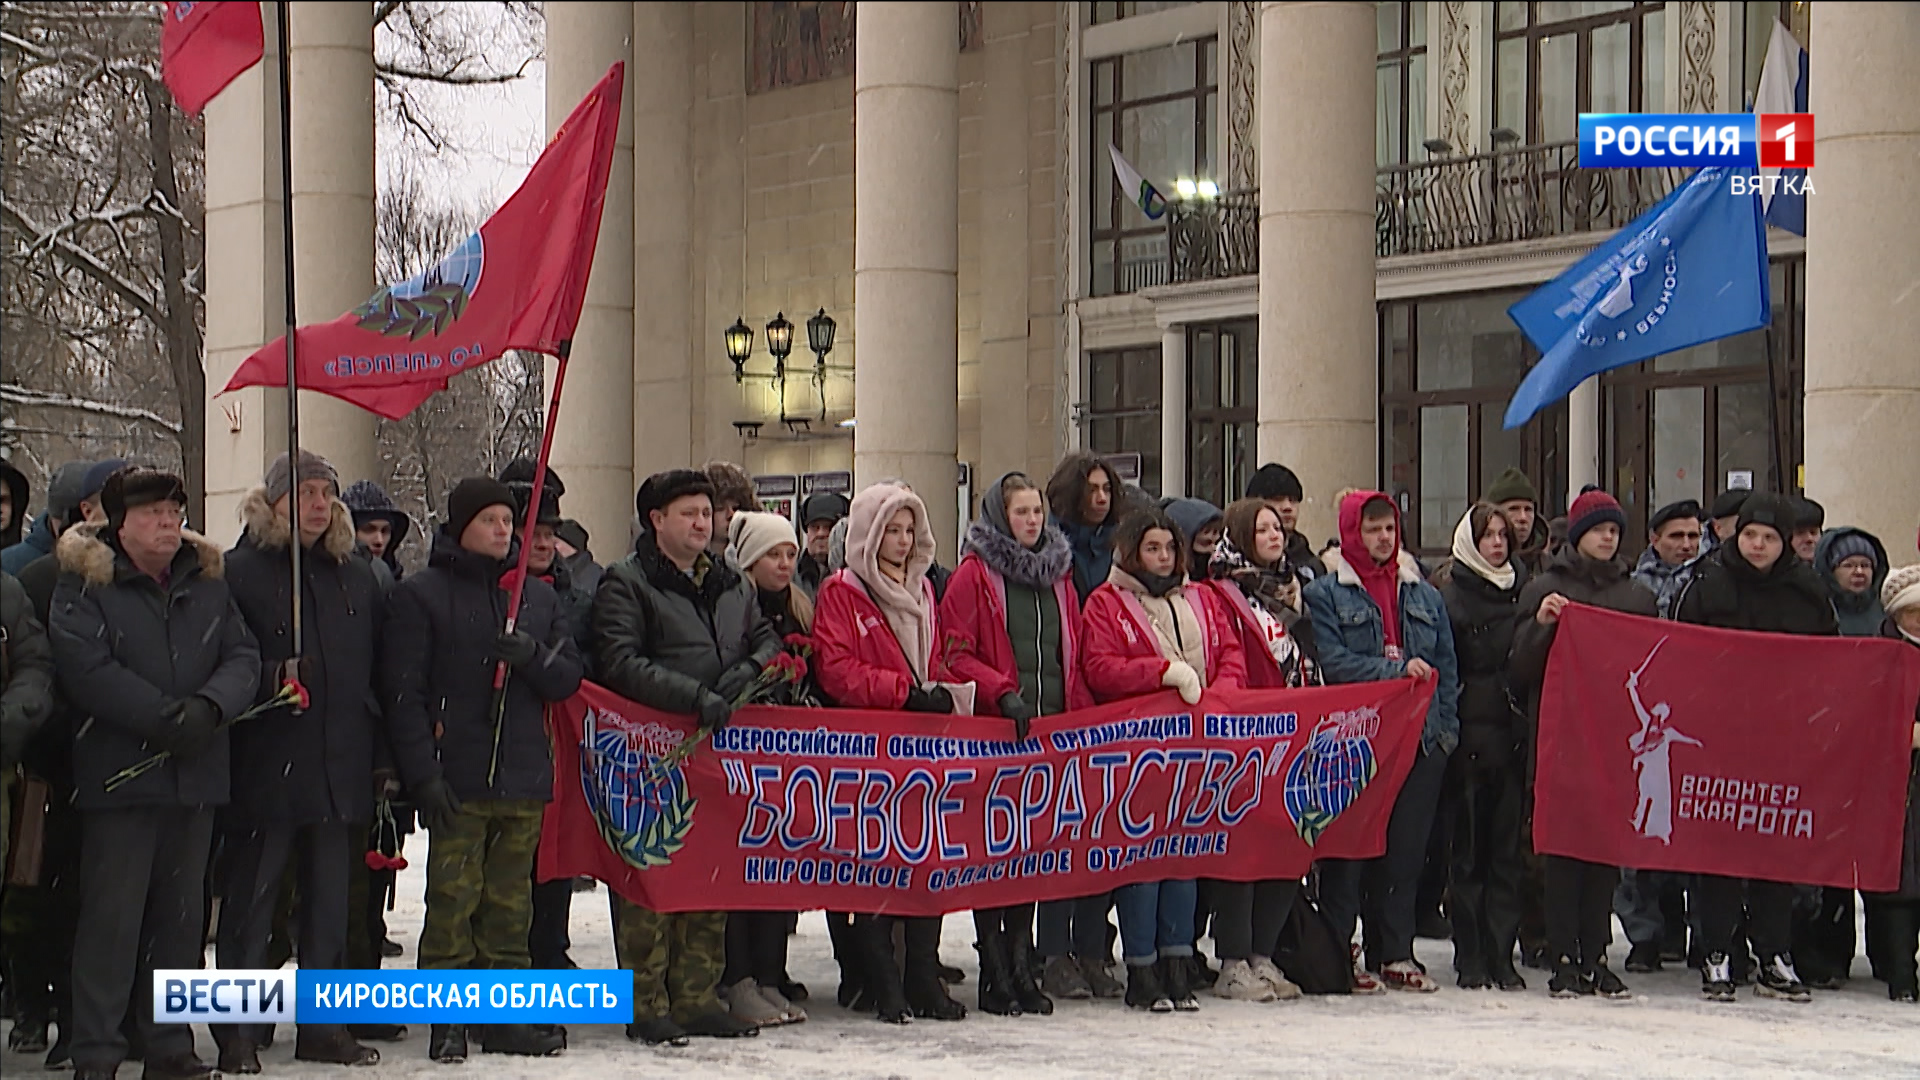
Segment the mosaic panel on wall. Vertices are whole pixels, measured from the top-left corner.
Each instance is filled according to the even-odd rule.
[[[853,73],[856,5],[849,0],[759,0],[752,3],[751,38],[749,45],[749,93],[758,93],[847,76]],[[984,44],[982,0],[959,2],[958,41],[961,52],[977,50]]]

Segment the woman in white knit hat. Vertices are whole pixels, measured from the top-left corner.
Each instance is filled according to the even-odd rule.
[[[1909,1003],[1920,1002],[1920,979],[1917,975],[1916,953],[1920,951],[1920,706],[1916,707],[1913,737],[1899,890],[1889,894],[1865,893],[1867,950],[1875,975],[1886,982],[1891,1000]],[[1887,614],[1881,635],[1920,649],[1920,563],[1892,571],[1881,588],[1880,601]]]

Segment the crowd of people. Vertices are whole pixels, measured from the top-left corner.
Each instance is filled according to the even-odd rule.
[[[217,1063],[196,1057],[190,1027],[152,1022],[149,971],[202,966],[208,941],[220,968],[372,968],[401,952],[382,924],[415,820],[429,832],[420,969],[567,968],[574,881],[535,881],[540,824],[555,784],[545,711],[588,680],[714,731],[796,634],[811,642],[809,677],[780,689],[780,704],[996,718],[1022,739],[1038,717],[1170,690],[1192,705],[1208,687],[1284,688],[1411,678],[1436,684],[1415,761],[1393,805],[1380,858],[1321,861],[1304,881],[1146,881],[1092,896],[974,911],[978,1009],[1003,1016],[1050,1015],[1056,999],[1117,999],[1146,1012],[1196,1011],[1202,994],[1263,1003],[1315,992],[1436,992],[1441,979],[1415,956],[1418,936],[1451,936],[1460,988],[1524,991],[1523,966],[1547,971],[1553,997],[1630,995],[1607,959],[1616,915],[1627,934],[1627,974],[1687,961],[1711,1000],[1733,1001],[1740,985],[1795,1002],[1847,979],[1855,953],[1853,891],[1647,871],[1532,853],[1533,730],[1548,655],[1570,602],[1703,625],[1790,634],[1882,636],[1920,647],[1920,564],[1895,570],[1881,541],[1856,528],[1828,528],[1810,501],[1743,491],[1657,509],[1636,562],[1619,502],[1591,488],[1549,522],[1529,478],[1511,469],[1459,518],[1447,558],[1427,564],[1406,547],[1399,505],[1377,490],[1340,493],[1337,538],[1318,552],[1298,527],[1304,486],[1284,465],[1264,465],[1230,506],[1147,496],[1091,453],[1071,453],[1044,482],[1011,472],[983,492],[956,567],[941,567],[923,498],[900,480],[805,499],[794,521],[760,510],[749,475],[728,463],[654,474],[637,491],[630,554],[602,567],[550,471],[536,505],[533,462],[454,484],[420,569],[399,557],[413,524],[372,481],[343,486],[329,462],[307,452],[276,460],[242,503],[242,537],[226,552],[185,526],[186,490],[178,476],[117,460],[61,466],[34,516],[24,476],[0,463],[4,687],[0,729],[10,814],[4,945],[11,1048],[96,1080],[134,1059],[156,1078],[258,1073],[271,1026],[217,1025]],[[809,991],[786,970],[796,912],[658,912],[610,894],[615,953],[636,987],[629,1038],[658,1046],[806,1020]],[[952,990],[966,975],[939,955],[941,919],[829,911],[841,1006],[896,1023],[967,1016]],[[1895,1001],[1915,1002],[1920,898],[1920,714],[1916,717],[1900,889],[1865,897],[1869,961]],[[551,1056],[567,1045],[557,1025],[432,1026],[427,1054],[446,1063],[480,1052]],[[296,1059],[368,1066],[404,1027],[297,1025]],[[1333,987],[1287,968],[1286,939],[1304,916],[1325,927],[1340,957]],[[522,523],[534,521],[520,605],[508,620]]]

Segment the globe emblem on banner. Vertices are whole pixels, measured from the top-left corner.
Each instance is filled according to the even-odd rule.
[[[682,767],[662,768],[672,733],[651,723],[637,730],[595,709],[589,709],[583,721],[580,780],[586,804],[608,846],[632,867],[642,870],[667,864],[685,842],[695,805]]]
[[[1377,732],[1378,710],[1366,708],[1350,713],[1335,713],[1321,720],[1289,768],[1283,786],[1283,804],[1299,835],[1310,846],[1315,845],[1330,825],[1355,802],[1377,773],[1377,761],[1371,739]]]
[[[444,333],[465,311],[480,282],[484,265],[484,243],[481,233],[475,232],[432,268],[405,280],[382,288],[353,312],[359,319],[359,328],[390,336],[417,340],[427,335]]]

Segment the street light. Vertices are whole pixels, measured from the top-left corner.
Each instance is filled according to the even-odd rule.
[[[777,384],[784,382],[785,362],[792,349],[793,324],[784,318],[784,313],[780,312],[765,326],[768,349],[775,361],[774,378]]]
[[[724,331],[724,343],[726,355],[733,365],[736,383],[743,382],[745,375],[744,366],[752,351],[754,331],[738,318],[735,323]]]
[[[769,383],[780,394],[781,420],[798,433],[795,423],[804,425],[805,421],[787,416],[785,405],[786,362],[793,349],[795,325],[780,312],[765,325],[766,344],[774,364]],[[809,377],[816,387],[821,401],[820,420],[826,421],[825,383],[830,367],[827,358],[834,348],[837,322],[821,308],[806,322],[807,344],[816,357],[814,369]],[[754,332],[740,317],[723,332],[723,344],[737,383],[741,383],[750,374],[745,367],[753,352]]]

